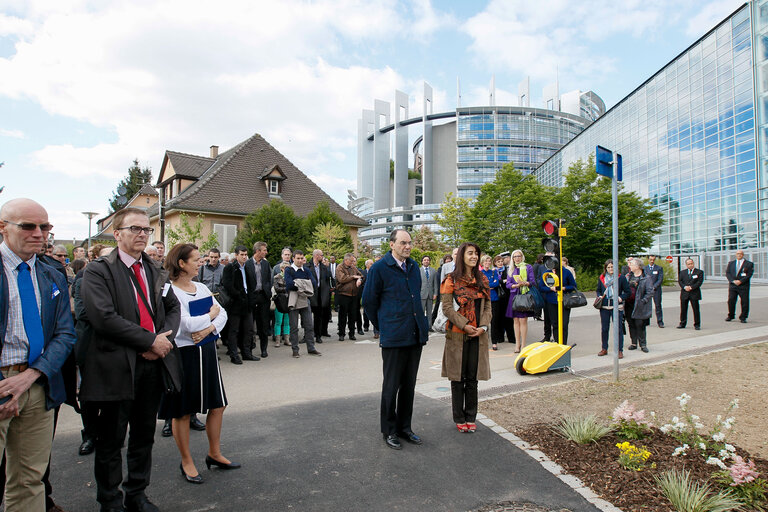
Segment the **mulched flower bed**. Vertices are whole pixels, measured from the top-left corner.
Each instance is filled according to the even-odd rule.
[[[689,470],[692,478],[705,482],[720,468],[705,463],[705,459],[695,450],[689,450],[687,455],[672,456],[673,451],[680,445],[678,441],[654,428],[644,439],[630,442],[636,446],[643,446],[652,453],[649,463],[656,463],[656,469],[649,468],[639,472],[623,468],[618,462],[619,450],[615,445],[626,440],[611,432],[594,444],[580,445],[566,439],[554,432],[550,424],[540,424],[518,430],[514,433],[559,464],[567,473],[577,477],[604,499],[625,511],[669,512],[672,508],[652,477],[670,469]],[[736,446],[737,454],[747,459],[752,459],[761,475],[768,475],[768,461],[751,456]]]

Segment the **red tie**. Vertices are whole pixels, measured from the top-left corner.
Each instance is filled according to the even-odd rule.
[[[154,323],[152,317],[143,300],[138,296],[138,305],[140,316],[140,326],[151,332],[155,332]],[[141,287],[141,291],[143,292],[144,296],[148,298],[147,290],[141,271],[141,263],[137,261],[132,266],[135,275]]]

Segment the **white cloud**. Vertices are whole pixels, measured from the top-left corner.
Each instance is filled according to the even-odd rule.
[[[24,139],[25,135],[23,131],[16,129],[0,129],[0,137],[7,137],[20,139]]]
[[[700,5],[699,13],[689,19],[686,28],[686,34],[694,38],[698,38],[702,36],[737,8],[744,4],[744,0],[718,0]]]

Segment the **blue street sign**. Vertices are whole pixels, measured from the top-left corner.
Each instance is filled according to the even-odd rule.
[[[613,177],[613,152],[599,145],[596,148],[596,173],[611,178]],[[622,181],[623,174],[622,171],[622,158],[620,154],[617,154],[617,181]]]

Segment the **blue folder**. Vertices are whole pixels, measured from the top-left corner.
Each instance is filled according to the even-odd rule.
[[[194,300],[189,303],[190,316],[196,316],[207,315],[210,311],[213,305],[213,296],[207,296],[205,298]],[[219,335],[212,333],[195,345],[201,346],[219,339]]]

